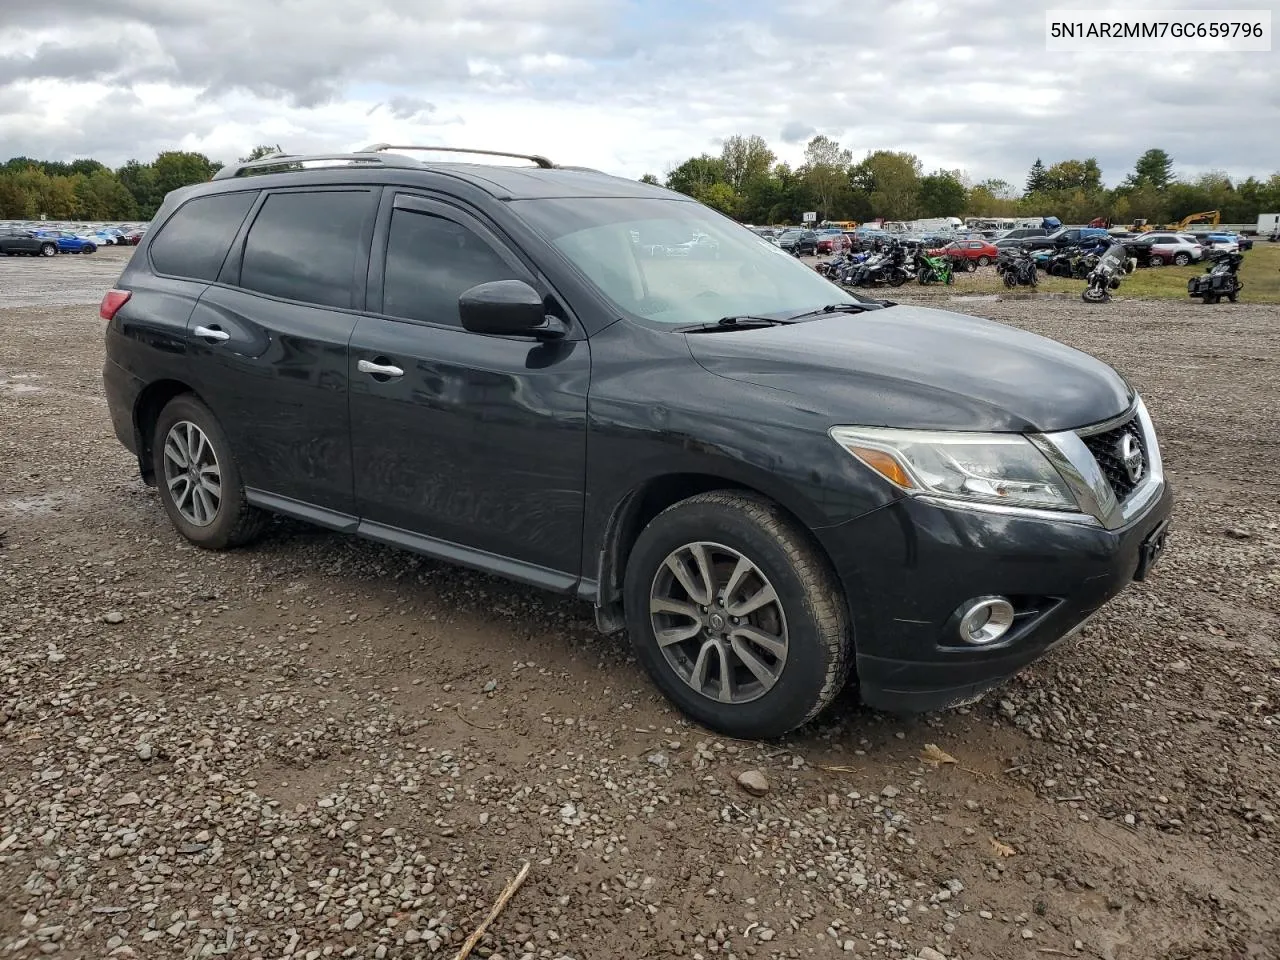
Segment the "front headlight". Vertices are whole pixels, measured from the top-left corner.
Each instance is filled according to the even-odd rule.
[[[926,494],[954,499],[1044,509],[1079,511],[1079,505],[1059,473],[1044,455],[1025,437],[1015,434],[978,433],[859,427],[834,427],[829,434],[851,454],[892,483],[912,495]]]

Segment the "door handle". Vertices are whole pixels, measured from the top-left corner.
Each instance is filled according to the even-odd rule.
[[[361,359],[357,362],[357,370],[360,372],[370,374],[376,377],[380,376],[384,377],[393,378],[403,377],[404,373],[403,369],[390,364],[381,364]]]
[[[229,333],[216,327],[197,326],[194,331],[195,336],[206,339],[222,342],[230,339]]]

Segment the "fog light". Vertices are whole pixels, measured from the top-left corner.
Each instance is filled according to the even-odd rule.
[[[996,642],[1008,632],[1014,621],[1014,608],[1009,601],[1001,597],[985,597],[972,600],[961,608],[963,612],[959,624],[960,637],[964,642],[976,645],[986,645]]]

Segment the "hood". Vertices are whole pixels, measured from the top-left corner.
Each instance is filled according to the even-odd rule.
[[[694,360],[714,375],[788,392],[796,404],[843,424],[908,428],[1016,432],[1046,432],[1090,425],[1121,414],[1131,404],[1132,392],[1121,376],[1105,363],[1063,344],[1000,323],[940,310],[900,305],[859,314],[835,314],[791,325],[723,333],[685,334]]]

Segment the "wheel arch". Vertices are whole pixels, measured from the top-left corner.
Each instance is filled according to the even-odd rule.
[[[597,627],[604,633],[615,633],[624,629],[623,584],[627,561],[638,537],[651,520],[668,507],[694,496],[714,490],[727,490],[755,495],[772,503],[800,531],[806,534],[813,548],[826,564],[832,565],[832,560],[816,538],[808,534],[809,528],[798,512],[799,506],[790,506],[778,496],[742,480],[708,472],[688,471],[654,476],[637,484],[620,499],[610,515],[594,558],[596,573],[594,597]]]
[[[140,392],[134,404],[133,417],[137,454],[141,476],[148,485],[155,486],[152,448],[156,423],[162,410],[175,397],[185,394],[191,394],[201,400],[197,391],[187,383],[176,379],[162,379],[149,384]]]

